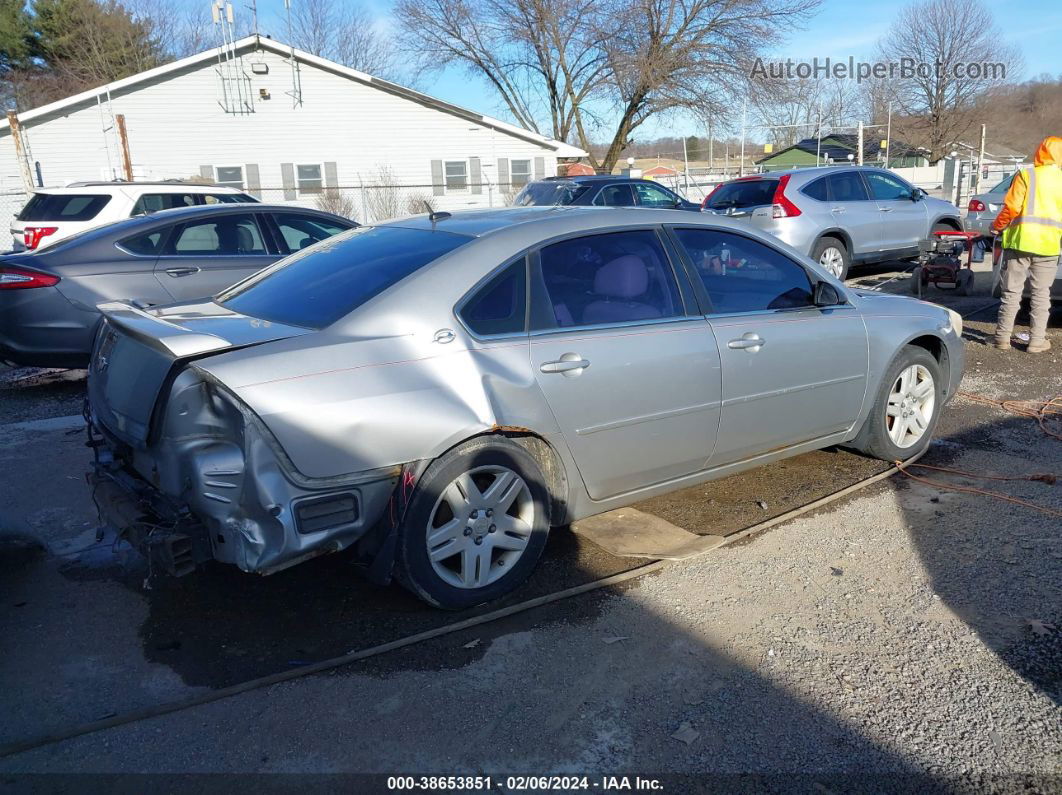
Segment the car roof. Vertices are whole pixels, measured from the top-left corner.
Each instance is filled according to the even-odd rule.
[[[608,174],[596,174],[594,175],[581,175],[565,176],[547,177],[537,181],[542,182],[561,182],[584,183],[609,182],[612,183],[643,183],[654,182],[651,180],[643,178]]]
[[[233,194],[239,194],[245,191],[229,186],[224,186],[211,183],[199,183],[171,181],[78,181],[59,187],[38,188],[33,192],[54,194],[83,193],[85,188],[110,188],[127,193],[134,192],[139,188],[156,192],[187,192],[198,193],[203,192]]]

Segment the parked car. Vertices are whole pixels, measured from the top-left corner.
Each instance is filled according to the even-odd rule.
[[[924,190],[913,186],[892,172],[880,168],[835,166],[772,172],[745,177],[719,184],[703,202],[704,210],[739,220],[772,234],[818,262],[833,275],[844,280],[851,265],[917,257],[919,241],[929,238],[934,230],[962,230],[958,208],[949,202],[929,197]]]
[[[528,183],[515,197],[513,206],[581,206],[644,207],[700,211],[700,205],[688,201],[672,191],[652,180],[609,175],[588,175],[569,177],[550,177]]]
[[[80,182],[64,187],[37,190],[10,225],[14,251],[37,250],[53,245],[63,239],[86,229],[131,217],[167,209],[205,204],[251,202],[258,201],[253,196],[231,187],[172,182]]]
[[[986,236],[991,235],[991,226],[1002,207],[1004,198],[1015,175],[1011,174],[991,188],[988,192],[972,196],[968,203],[965,225],[968,230],[977,231]]]
[[[840,444],[889,461],[917,456],[930,442],[942,405],[955,393],[963,371],[962,319],[955,311],[900,296],[848,288],[822,267],[760,230],[713,215],[634,209],[528,208],[431,215],[352,230],[271,267],[207,301],[154,309],[108,303],[89,372],[90,417],[99,457],[92,478],[101,510],[162,567],[180,574],[211,558],[260,574],[274,572],[321,554],[354,547],[374,580],[396,579],[432,605],[458,609],[498,597],[518,585],[534,567],[552,527],[810,450]]]
[[[356,225],[353,221],[328,213],[284,205],[220,204],[169,210],[87,230],[40,251],[0,256],[0,359],[21,365],[80,367],[86,365],[100,317],[97,304],[125,298],[142,307],[210,296],[286,256]]]

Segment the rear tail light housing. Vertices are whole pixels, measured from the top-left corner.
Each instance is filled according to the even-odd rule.
[[[801,215],[801,211],[785,194],[785,190],[791,175],[785,174],[779,180],[772,199],[772,218],[776,219],[780,218],[795,217]]]
[[[31,269],[12,267],[0,266],[0,290],[25,289],[54,286],[60,281],[59,277]]]
[[[970,200],[968,204],[968,211],[973,212],[983,212],[986,208],[985,204],[981,201],[975,198]]]
[[[44,238],[55,233],[59,229],[56,227],[28,226],[23,229],[23,240],[25,247],[29,250],[35,250]]]

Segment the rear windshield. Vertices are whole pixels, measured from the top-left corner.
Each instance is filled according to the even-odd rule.
[[[588,186],[572,182],[542,181],[529,183],[517,195],[513,202],[514,206],[549,206],[568,205],[587,190]]]
[[[328,239],[288,257],[218,295],[216,301],[226,307],[242,314],[269,321],[315,329],[326,327],[420,268],[474,239],[448,232],[394,227],[360,227]]]
[[[778,181],[773,179],[757,179],[753,180],[735,181],[721,185],[710,197],[706,204],[706,208],[714,210],[739,209],[772,204]]]
[[[86,194],[55,194],[37,193],[31,198],[18,215],[18,220],[38,222],[43,221],[87,221],[93,219],[110,200],[110,195]]]

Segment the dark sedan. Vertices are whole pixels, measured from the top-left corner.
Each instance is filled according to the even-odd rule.
[[[288,255],[358,224],[331,213],[284,205],[205,205],[169,210],[87,230],[39,252],[28,252],[0,257],[0,358],[19,365],[78,367],[86,365],[99,319],[97,304],[123,299],[144,306],[183,302],[212,295]]]
[[[652,180],[608,175],[592,175],[594,176],[552,177],[528,183],[514,199],[513,206],[612,206],[629,207],[636,206],[658,209],[676,209],[698,212],[702,209],[699,204],[687,201],[677,194]]]

